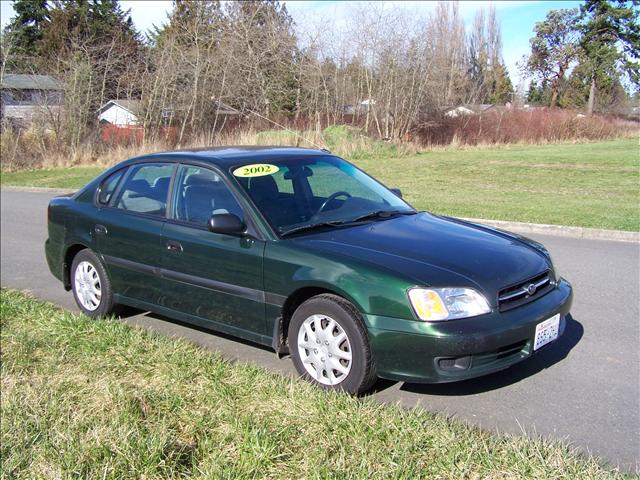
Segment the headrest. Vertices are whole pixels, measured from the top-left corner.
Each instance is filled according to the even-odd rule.
[[[219,176],[212,174],[193,174],[188,177],[185,183],[186,186],[195,185],[211,185],[219,182]]]
[[[277,185],[273,177],[269,175],[263,176],[250,178],[252,179],[249,185],[249,190],[256,200],[273,199],[278,198],[279,192]]]

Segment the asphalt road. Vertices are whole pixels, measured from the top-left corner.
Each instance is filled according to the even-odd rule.
[[[382,402],[398,402],[406,407],[420,406],[430,411],[445,413],[492,431],[542,436],[567,441],[582,451],[591,453],[626,471],[640,472],[640,307],[639,290],[640,248],[639,244],[553,237],[533,236],[549,248],[561,272],[574,285],[575,297],[573,311],[564,336],[532,358],[505,371],[477,379],[448,385],[421,385],[380,382],[373,397]],[[73,298],[48,271],[42,247],[46,237],[46,206],[51,193],[1,191],[1,286],[29,290],[39,297],[77,311]],[[286,374],[296,374],[289,359],[278,360],[273,352],[265,348],[187,326],[152,314],[141,314],[125,319],[129,323],[188,339],[208,349],[218,351],[230,359],[255,363]]]

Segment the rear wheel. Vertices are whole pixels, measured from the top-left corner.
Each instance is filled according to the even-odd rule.
[[[295,367],[300,374],[323,388],[341,390],[354,394],[359,394],[369,389],[377,379],[365,328],[358,310],[349,302],[338,296],[330,294],[322,294],[307,300],[294,312],[289,328],[288,337],[289,347]]]
[[[115,313],[115,306],[111,285],[106,271],[102,263],[94,252],[89,249],[79,251],[73,259],[70,276],[72,289],[76,303],[83,313],[92,318],[99,318]]]

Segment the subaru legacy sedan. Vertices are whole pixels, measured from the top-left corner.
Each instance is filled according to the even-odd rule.
[[[297,148],[233,147],[151,154],[133,158],[114,166],[73,195],[53,199],[48,206],[48,237],[45,248],[50,270],[74,296],[80,310],[92,318],[109,316],[123,304],[272,347],[279,356],[290,355],[299,374],[322,387],[356,394],[368,390],[378,377],[399,381],[435,383],[457,381],[499,371],[535,354],[562,335],[572,300],[572,286],[559,275],[544,245],[517,235],[457,219],[417,211],[402,199],[400,190],[388,188],[353,165],[327,151]]]

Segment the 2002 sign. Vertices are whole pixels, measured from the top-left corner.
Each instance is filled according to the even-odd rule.
[[[238,168],[233,171],[233,175],[237,177],[256,177],[275,174],[279,170],[278,166],[270,164],[253,164],[244,166]]]

